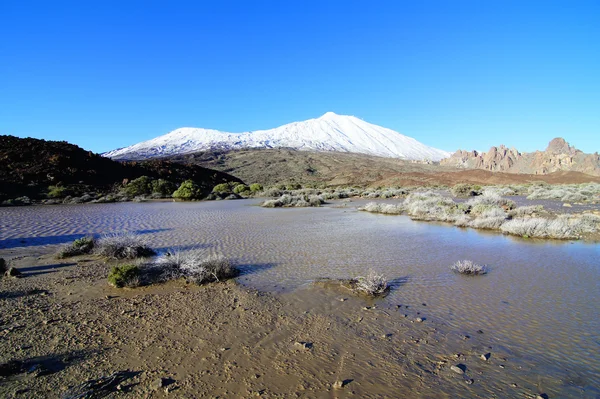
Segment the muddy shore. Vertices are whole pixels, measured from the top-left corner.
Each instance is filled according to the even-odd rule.
[[[132,372],[107,397],[157,398],[166,397],[305,397],[309,398],[460,397],[489,397],[586,396],[582,389],[562,375],[538,375],[535,359],[516,359],[518,355],[490,340],[484,331],[457,331],[448,327],[443,321],[428,317],[427,303],[390,303],[386,300],[370,301],[354,296],[349,292],[316,284],[285,294],[268,294],[249,289],[234,281],[197,286],[180,281],[138,289],[117,289],[106,285],[106,274],[111,264],[93,257],[83,257],[63,263],[48,255],[21,257],[10,262],[24,273],[21,278],[1,278],[0,353],[0,396],[8,398],[59,398],[84,381],[122,371]]]

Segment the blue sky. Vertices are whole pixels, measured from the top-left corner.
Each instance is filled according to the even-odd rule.
[[[587,153],[600,150],[600,1],[313,1],[309,0],[267,1],[49,1],[0,1],[0,133],[68,141],[99,153],[149,139],[183,126],[204,127],[233,132],[271,128],[290,122],[317,117],[328,111],[357,116],[369,122],[388,127],[435,147],[451,151],[461,148],[486,150],[492,145],[505,144],[526,152],[544,148],[552,138],[560,136]]]

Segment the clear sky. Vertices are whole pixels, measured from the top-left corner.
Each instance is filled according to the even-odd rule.
[[[185,126],[212,128],[232,132],[263,129],[320,116],[328,111],[356,116],[369,122],[391,128],[431,146],[454,152],[457,148],[486,150],[492,145],[505,144],[526,152],[544,148],[553,137],[561,136],[584,152],[600,151],[600,0],[530,1],[459,0],[433,1],[222,0],[216,1],[51,1],[0,0],[0,134],[68,141],[98,153],[146,140]]]

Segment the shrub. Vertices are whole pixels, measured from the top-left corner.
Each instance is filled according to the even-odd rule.
[[[486,267],[475,263],[469,260],[462,260],[458,261],[451,266],[451,270],[458,273],[466,275],[482,275],[487,273]]]
[[[252,193],[256,193],[261,191],[263,190],[263,186],[261,184],[257,183],[252,183],[249,188]]]
[[[476,196],[480,194],[480,191],[476,190],[475,187],[472,186],[468,184],[460,183],[461,184],[457,184],[451,188],[451,192],[453,196],[458,197],[463,197]],[[481,190],[481,186],[478,186],[479,190]]]
[[[233,190],[233,193],[238,194],[240,194],[250,190],[248,186],[244,184],[239,184],[235,186]]]
[[[227,183],[220,183],[222,184],[218,184],[213,188],[212,192],[214,193],[223,194],[230,194],[232,191],[230,185]]]
[[[177,188],[173,182],[163,179],[158,179],[153,181],[152,182],[152,193],[158,194],[162,197],[170,197]]]
[[[417,192],[409,194],[404,202],[404,206],[408,214],[415,219],[454,222],[460,215],[464,214],[463,208],[459,207],[452,199],[441,196],[440,194],[429,191],[430,192]]]
[[[173,192],[172,197],[177,199],[186,200],[201,199],[202,193],[200,187],[192,180],[185,180],[175,192]]]
[[[501,230],[506,233],[526,237],[567,239],[578,238],[575,230],[569,223],[568,219],[562,218],[551,220],[540,218],[517,218],[506,222],[501,226]]]
[[[148,246],[145,239],[138,235],[131,233],[117,233],[113,234],[109,234],[102,237],[98,240],[95,251],[98,255],[114,259],[133,259],[143,257],[147,257],[155,255],[155,251]]]
[[[530,206],[524,206],[518,207],[510,211],[509,214],[513,217],[517,217],[530,216],[536,213],[540,213],[544,211],[544,209],[542,205],[532,205]]]
[[[153,190],[152,187],[153,180],[147,176],[142,176],[135,179],[128,183],[125,187],[124,191],[128,196],[133,197],[151,194]]]
[[[140,268],[135,265],[123,265],[119,266],[113,266],[108,276],[108,282],[113,286],[118,288],[127,287],[134,287],[139,285],[140,272]]]
[[[57,254],[57,258],[64,258],[82,255],[92,253],[96,244],[96,240],[92,237],[82,237],[84,238],[77,239],[70,244],[66,245],[61,248]]]
[[[55,185],[53,186],[49,186],[48,189],[48,197],[53,198],[60,198],[64,197],[69,194],[68,193],[66,187],[62,186]]]
[[[485,187],[482,192],[483,195],[492,195],[505,196],[514,195],[516,194],[514,190],[508,187],[497,187],[493,186],[491,187]]]
[[[159,276],[159,280],[167,280],[175,278],[184,277],[189,281],[200,284],[227,279],[237,276],[239,271],[230,260],[220,255],[208,255],[204,252],[199,250],[185,252],[171,251],[159,257],[148,269],[155,276]]]
[[[372,202],[368,202],[364,207],[358,209],[359,211],[363,211],[375,213],[390,214],[396,215],[400,214],[405,210],[401,204],[388,204]]]
[[[8,270],[6,260],[2,258],[0,258],[0,277]]]
[[[284,194],[279,198],[265,201],[260,205],[263,207],[271,207],[269,208],[278,207],[319,207],[324,203],[323,199],[319,196],[314,195],[309,197],[305,195],[294,196],[289,194]]]
[[[384,294],[389,288],[386,278],[382,275],[377,274],[372,269],[366,277],[357,277],[356,279],[352,280],[354,288],[357,292],[365,294],[371,296],[376,296]]]
[[[499,195],[491,194],[485,194],[487,195],[482,195],[467,201],[466,204],[472,208],[472,214],[474,210],[481,213],[492,206],[499,207],[506,209],[513,209],[516,207],[516,203],[514,201],[500,197]]]

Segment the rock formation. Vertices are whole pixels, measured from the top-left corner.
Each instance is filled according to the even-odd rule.
[[[442,165],[471,169],[482,169],[490,171],[513,173],[544,174],[561,171],[576,171],[600,177],[600,156],[597,152],[593,154],[586,154],[569,145],[563,138],[555,138],[549,144],[546,150],[529,153],[521,153],[513,148],[509,149],[503,145],[496,147],[491,147],[488,152],[483,152],[458,150],[452,156],[441,161]]]

